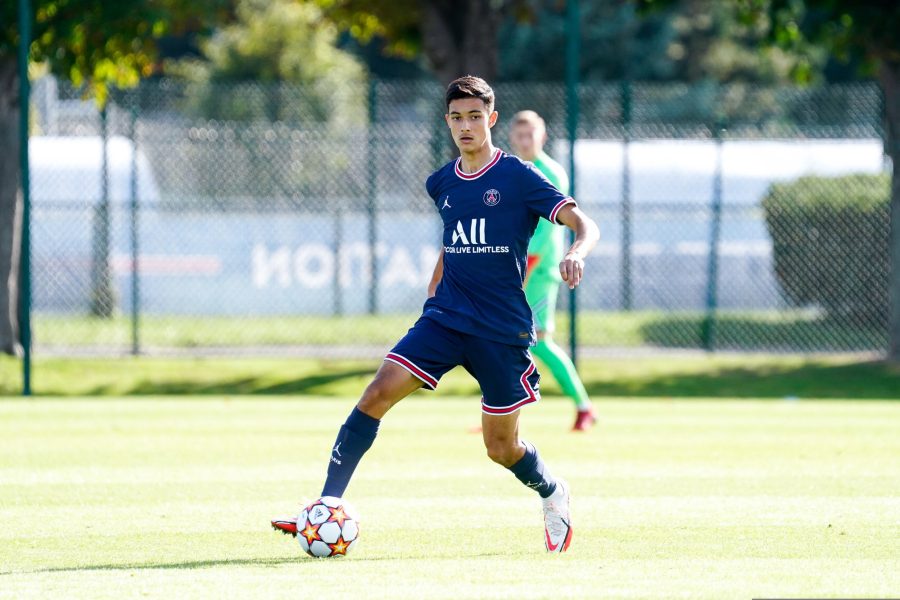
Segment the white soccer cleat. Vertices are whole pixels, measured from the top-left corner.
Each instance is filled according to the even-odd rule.
[[[566,551],[571,543],[572,531],[569,506],[570,504],[569,485],[564,481],[558,478],[556,490],[548,498],[542,498],[545,526],[545,543],[547,551],[559,553]]]

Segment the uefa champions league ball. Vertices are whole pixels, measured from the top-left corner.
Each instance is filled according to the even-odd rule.
[[[325,496],[311,503],[301,511],[297,524],[297,539],[302,549],[311,556],[321,558],[345,556],[357,545],[359,537],[359,515],[350,505],[340,498],[329,496]]]

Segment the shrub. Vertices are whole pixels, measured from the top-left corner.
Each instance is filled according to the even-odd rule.
[[[818,306],[830,316],[851,317],[858,325],[883,326],[887,321],[888,308],[890,179],[888,175],[851,175],[837,178],[804,177],[792,182],[773,184],[763,200],[766,224],[773,241],[775,272],[788,302],[796,306]]]

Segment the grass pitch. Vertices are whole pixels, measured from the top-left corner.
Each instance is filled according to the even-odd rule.
[[[567,555],[544,554],[539,500],[508,473],[485,458],[480,437],[467,431],[481,419],[477,399],[419,394],[399,404],[384,422],[377,443],[363,461],[347,495],[363,515],[360,546],[345,560],[316,560],[305,557],[294,539],[270,531],[268,521],[319,491],[334,434],[355,401],[349,398],[143,398],[6,400],[0,404],[0,598],[611,598],[900,597],[900,403],[883,401],[687,400],[608,400],[597,403],[602,424],[590,434],[568,433],[573,410],[566,400],[551,397],[523,411],[523,435],[537,444],[550,467],[572,483],[575,536]]]

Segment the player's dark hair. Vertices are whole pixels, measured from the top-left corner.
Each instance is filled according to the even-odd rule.
[[[449,110],[449,105],[452,100],[467,98],[476,98],[482,100],[486,106],[488,113],[493,111],[495,98],[493,90],[487,83],[487,82],[479,77],[469,75],[455,79],[448,85],[445,96],[446,104]]]

